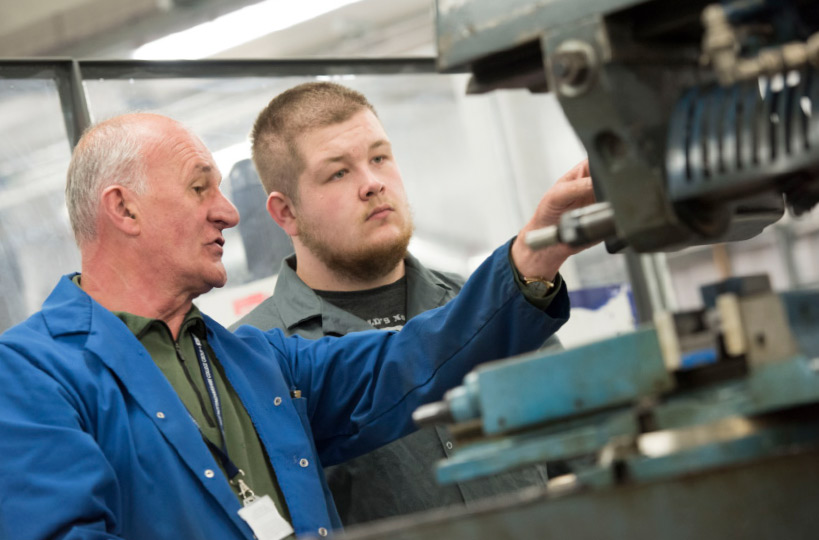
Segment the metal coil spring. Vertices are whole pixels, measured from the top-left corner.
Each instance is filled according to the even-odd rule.
[[[788,203],[795,211],[803,211],[815,204],[815,200],[799,200],[798,183],[805,181],[805,172],[819,169],[819,120],[812,109],[819,104],[819,78],[815,68],[807,67],[802,70],[725,87],[714,86],[690,89],[677,103],[670,120],[666,161],[667,186],[671,202],[680,203],[694,201],[705,205],[744,198],[768,191],[791,194]]]

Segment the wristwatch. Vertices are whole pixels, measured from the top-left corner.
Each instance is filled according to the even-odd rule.
[[[522,281],[527,290],[528,294],[535,298],[543,298],[550,293],[554,286],[554,282],[541,277],[531,277],[521,276]]]

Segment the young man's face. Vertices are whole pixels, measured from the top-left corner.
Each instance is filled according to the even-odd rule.
[[[191,135],[185,130],[169,121],[163,127],[162,137],[148,149],[148,190],[140,199],[140,210],[144,217],[143,240],[156,264],[157,275],[166,276],[164,286],[200,294],[226,283],[226,274],[222,259],[224,241],[222,231],[237,224],[239,219],[237,210],[224,196],[220,190],[221,176],[210,153],[201,141]]]
[[[330,268],[358,279],[376,279],[392,270],[404,256],[412,231],[412,220],[401,177],[393,156],[390,142],[377,117],[368,109],[363,109],[344,122],[306,132],[295,139],[306,167],[298,179],[299,199],[294,208],[298,225],[298,240]]]

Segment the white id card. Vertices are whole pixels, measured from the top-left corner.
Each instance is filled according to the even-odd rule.
[[[239,516],[249,525],[258,540],[280,540],[294,533],[294,531],[290,524],[279,514],[272,500],[268,495],[264,495],[238,511]]]

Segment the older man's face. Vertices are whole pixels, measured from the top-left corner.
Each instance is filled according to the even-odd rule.
[[[142,241],[153,261],[159,287],[169,287],[168,294],[187,292],[201,294],[215,287],[222,287],[226,281],[226,273],[222,260],[224,240],[222,230],[237,225],[239,218],[237,210],[224,196],[220,190],[221,176],[210,153],[201,141],[173,122],[169,121],[161,127],[162,136],[147,147],[148,190],[140,199],[140,210],[143,215]]]

